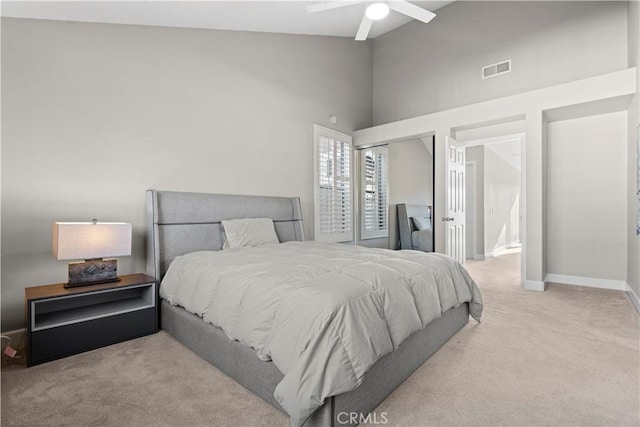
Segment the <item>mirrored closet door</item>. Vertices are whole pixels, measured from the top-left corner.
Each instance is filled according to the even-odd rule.
[[[358,150],[355,157],[358,172],[357,195],[357,217],[357,245],[395,249],[413,249],[433,252],[434,242],[431,224],[434,198],[434,143],[432,135]]]

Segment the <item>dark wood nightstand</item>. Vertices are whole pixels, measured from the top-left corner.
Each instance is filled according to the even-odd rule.
[[[142,274],[120,276],[121,281],[64,289],[64,283],[25,288],[25,300],[27,319],[27,366],[31,366],[123,341],[154,333],[158,331],[158,288],[155,278]]]

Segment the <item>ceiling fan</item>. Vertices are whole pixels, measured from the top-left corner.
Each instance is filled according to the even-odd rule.
[[[404,0],[390,0],[384,1],[376,0],[372,1],[366,0],[335,0],[326,2],[308,5],[306,10],[310,13],[314,13],[347,6],[364,3],[368,3],[366,10],[357,32],[355,40],[366,40],[372,25],[374,21],[382,19],[388,16],[390,9],[417,20],[427,23],[433,19],[436,15],[432,12],[417,6]]]

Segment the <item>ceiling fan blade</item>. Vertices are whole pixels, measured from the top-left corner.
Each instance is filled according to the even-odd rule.
[[[366,40],[372,25],[373,21],[370,19],[365,15],[362,20],[356,35],[355,40],[362,41]]]
[[[432,12],[417,6],[404,0],[392,0],[387,3],[390,9],[403,14],[417,20],[427,23],[433,19],[436,15]]]
[[[352,5],[357,4],[362,2],[362,0],[337,0],[335,1],[331,1],[320,3],[311,4],[306,7],[308,13],[314,13]]]

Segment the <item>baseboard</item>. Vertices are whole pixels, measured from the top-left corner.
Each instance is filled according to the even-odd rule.
[[[578,276],[555,274],[547,274],[544,282],[551,283],[555,283],[581,286],[616,290],[627,291],[627,285],[625,281],[608,279],[595,278]]]
[[[525,280],[523,284],[523,285],[525,289],[533,291],[544,292],[546,287],[546,283],[542,281],[539,281]]]
[[[474,254],[473,257],[474,260],[483,261],[486,259],[485,255],[479,254]]]
[[[627,284],[626,285],[626,294],[628,298],[638,314],[640,315],[640,299],[633,289]]]
[[[490,252],[486,253],[486,257],[488,257],[489,258],[498,256],[502,254],[507,250],[507,246],[505,245],[497,248],[495,248]]]
[[[0,333],[4,336],[8,336],[11,340],[11,345],[13,348],[17,348],[23,336],[26,332],[26,328],[21,328],[23,329],[14,330]],[[7,340],[2,339],[1,348],[3,351],[7,344]]]
[[[492,251],[487,253],[486,256],[487,258],[500,256],[510,249],[516,248],[517,247],[521,247],[521,243],[518,241],[516,241],[493,249]]]

